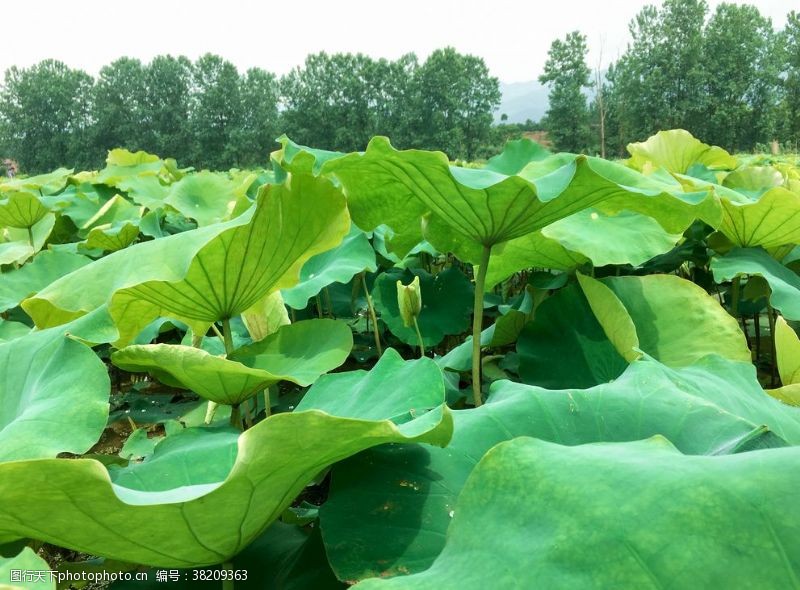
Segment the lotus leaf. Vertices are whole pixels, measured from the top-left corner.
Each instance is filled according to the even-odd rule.
[[[349,233],[337,247],[312,257],[301,269],[300,282],[289,289],[282,291],[283,298],[287,305],[295,309],[301,309],[305,308],[310,298],[316,296],[325,287],[333,283],[347,283],[357,274],[363,271],[373,272],[377,269],[374,251],[365,233],[352,224]]]
[[[273,384],[284,380],[308,386],[322,374],[342,364],[352,348],[352,332],[346,324],[332,320],[318,319],[287,325],[255,344],[238,350],[230,359],[215,356],[201,349],[188,346],[165,344],[131,345],[111,355],[114,364],[128,371],[147,371],[167,384],[178,384],[197,393],[206,399],[220,404],[237,405]]]
[[[589,290],[584,290],[609,339],[620,347],[619,353],[629,359],[630,348],[635,342],[629,334],[621,338],[614,335],[631,320],[634,324],[639,348],[669,366],[677,367],[690,365],[707,354],[719,354],[733,360],[750,362],[751,358],[745,338],[736,321],[704,290],[691,282],[672,275],[650,275],[639,277],[609,277],[602,281],[620,301],[621,305],[611,305],[606,301],[597,307],[594,303],[599,299]],[[584,285],[594,280],[584,277]]]
[[[0,461],[53,457],[61,452],[84,453],[99,439],[107,421],[110,384],[104,363],[86,346],[64,335],[64,330],[55,328],[41,332],[36,332],[0,344],[0,362],[3,378],[0,382]]]
[[[166,490],[135,489],[114,485],[105,466],[92,459],[21,461],[0,463],[0,543],[24,537],[32,537],[108,558],[162,567],[188,567],[225,562],[242,550],[285,510],[306,485],[325,467],[371,446],[392,442],[425,442],[444,446],[452,435],[452,416],[444,405],[440,372],[432,365],[439,378],[439,405],[429,412],[414,414],[398,426],[369,403],[356,405],[341,387],[308,392],[321,409],[307,401],[302,410],[270,416],[239,436],[237,459],[224,481],[204,482],[204,470],[181,470],[180,486]],[[379,404],[395,416],[399,409],[433,405],[429,371],[419,371],[416,364],[411,370],[400,366],[400,378],[386,375],[385,380],[402,385],[396,392],[419,391],[423,399],[405,398],[390,403],[385,390],[362,391],[361,399],[384,400]],[[359,384],[345,373],[336,376],[354,387]],[[193,460],[176,451],[171,457],[182,463]],[[169,436],[160,445],[170,443]]]
[[[321,508],[321,524],[332,565],[341,579],[351,580],[421,571],[430,565],[445,545],[445,536],[463,484],[481,457],[496,444],[520,436],[531,436],[563,445],[581,445],[597,442],[625,442],[662,434],[686,454],[717,455],[768,447],[780,447],[800,442],[800,410],[785,409],[761,390],[751,365],[711,356],[695,367],[672,370],[650,358],[633,362],[617,380],[588,389],[550,390],[503,381],[492,384],[486,404],[477,409],[454,411],[454,437],[445,449],[411,445],[374,448],[347,460],[333,470],[329,501]]]
[[[682,129],[675,129],[667,131],[660,131],[644,142],[628,144],[627,148],[632,157],[628,161],[628,165],[638,170],[648,172],[660,167],[670,172],[683,174],[690,170],[692,166],[700,164],[712,169],[734,169],[737,165],[737,160],[722,148],[705,144],[692,136],[689,132]]]
[[[683,455],[660,436],[645,441],[567,447],[526,437],[503,443],[488,452],[469,477],[456,505],[445,548],[428,570],[411,576],[367,580],[356,586],[360,589],[408,588],[423,589],[444,587],[457,578],[461,588],[514,587],[523,582],[544,584],[549,588],[604,587],[707,587],[726,586],[764,588],[793,587],[798,579],[800,553],[794,541],[800,528],[795,511],[786,511],[786,500],[800,484],[800,449],[772,449],[715,458]],[[679,535],[681,542],[664,544],[664,540]],[[494,557],[489,563],[483,559],[488,551]]]
[[[423,270],[403,271],[395,270],[380,274],[376,280],[372,292],[375,307],[391,332],[402,341],[411,345],[418,345],[415,327],[405,325],[400,311],[396,284],[399,279],[404,285],[411,284],[415,277],[420,278],[422,307],[418,319],[419,327],[425,346],[434,346],[440,343],[446,335],[460,334],[468,330],[473,296],[472,286],[464,274],[456,268],[452,267],[434,276]]]
[[[326,179],[294,175],[287,185],[263,187],[257,206],[234,220],[138,245],[109,256],[54,283],[34,297],[23,302],[23,306],[39,327],[63,323],[107,303],[119,331],[118,347],[128,343],[150,322],[161,315],[188,323],[196,333],[204,333],[210,324],[242,313],[271,291],[296,284],[301,266],[313,255],[335,246],[348,230],[349,220],[342,194]]]
[[[800,320],[800,302],[797,298],[800,294],[800,277],[792,271],[770,256],[767,252],[760,248],[735,248],[724,256],[714,259],[711,264],[715,280],[719,282],[729,281],[737,277],[749,275],[763,277],[769,285],[770,289],[769,299],[773,307],[779,310],[787,319]]]
[[[0,311],[4,311],[18,305],[24,299],[34,294],[59,278],[91,262],[88,257],[66,252],[43,251],[31,262],[18,269],[3,274],[3,279],[0,283]]]

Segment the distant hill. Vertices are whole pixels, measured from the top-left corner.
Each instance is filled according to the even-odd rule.
[[[495,114],[495,122],[500,122],[501,114],[507,114],[509,123],[523,123],[528,119],[535,121],[540,120],[548,108],[548,89],[537,81],[514,83],[500,83],[500,89],[502,97],[500,105]]]

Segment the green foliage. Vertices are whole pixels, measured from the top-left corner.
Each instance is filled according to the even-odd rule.
[[[450,47],[434,51],[414,75],[414,90],[419,98],[411,112],[415,139],[409,147],[418,147],[445,151],[453,157],[462,157],[470,160],[476,157],[479,147],[488,137],[491,121],[492,111],[499,105],[500,97],[497,79],[490,76],[487,68],[482,59],[474,56],[461,54]]]
[[[63,63],[55,60],[46,60],[29,68],[10,67],[5,73],[4,83],[0,95],[0,123],[5,143],[24,171],[46,171],[61,165],[85,167],[92,164],[88,140],[90,128],[89,103],[93,81],[85,72],[71,69]]]
[[[795,152],[798,139],[798,83],[800,26],[796,12],[789,12],[784,30],[776,32],[771,21],[754,6],[721,2],[710,16],[705,0],[668,0],[659,8],[647,5],[629,24],[632,40],[624,54],[608,67],[605,78],[606,132],[612,151],[622,156],[626,144],[661,129],[681,127],[731,151],[756,149],[777,139]]]
[[[722,3],[718,6],[705,28],[703,52],[707,57],[704,70],[709,106],[707,119],[702,127],[698,127],[709,140],[732,151],[751,148],[759,141],[773,137],[776,130],[775,111],[777,106],[780,69],[779,53],[771,22],[753,6]]]
[[[373,59],[361,54],[327,54],[323,52],[308,56],[302,68],[296,68],[281,80],[281,88],[287,104],[281,121],[287,133],[302,143],[313,144],[329,150],[355,151],[364,147],[373,135],[388,135],[399,145],[446,151],[451,157],[473,159],[489,136],[493,110],[500,102],[497,78],[491,78],[482,59],[447,49],[434,51],[422,65],[412,53],[393,62]]]
[[[673,584],[677,587],[712,586],[718,583],[742,586],[779,588],[794,585],[800,556],[794,543],[798,527],[795,515],[787,513],[784,498],[797,484],[798,451],[793,448],[753,452],[721,458],[684,456],[662,437],[632,443],[583,445],[567,448],[527,437],[500,444],[485,455],[465,485],[454,513],[445,548],[428,571],[387,579],[372,578],[356,586],[360,589],[440,589],[456,578],[462,588],[514,587],[522,580],[538,580],[552,588],[606,587],[618,584],[627,587]],[[663,539],[679,535],[684,541],[664,546]],[[487,564],[481,557],[493,555]]]
[[[238,453],[227,477],[179,467],[211,460],[204,445],[187,445],[172,454],[164,467],[174,478],[165,480],[158,470],[126,482],[129,487],[114,484],[104,465],[92,459],[0,462],[0,496],[6,509],[0,517],[0,544],[33,535],[81,550],[125,561],[167,567],[183,567],[219,563],[240,552],[288,507],[294,498],[325,466],[373,445],[391,442],[428,442],[441,445],[448,441],[453,428],[449,412],[440,405],[437,409],[397,426],[386,416],[372,419],[369,405],[326,403],[326,396],[321,396],[322,412],[310,403],[300,411],[273,416],[238,437]],[[58,491],[58,497],[30,493],[38,481],[47,481],[50,488]],[[405,407],[406,414],[413,405],[398,400],[390,411]],[[226,437],[216,443],[228,446],[237,442],[236,438]],[[107,530],[127,529],[126,535],[109,535]],[[213,428],[200,436],[215,436]],[[164,438],[164,445],[179,435]]]
[[[66,336],[64,330],[54,329],[33,334],[20,347],[13,341],[0,345],[0,365],[5,367],[0,398],[4,401],[0,413],[0,461],[53,457],[61,452],[82,453],[88,451],[103,431],[108,414],[109,379],[104,365],[90,349]],[[52,423],[63,424],[62,428],[52,430]]]
[[[589,143],[589,113],[584,89],[591,87],[589,78],[590,72],[585,60],[587,52],[586,37],[575,30],[567,35],[563,41],[559,39],[552,42],[543,74],[539,76],[539,82],[550,85],[549,106],[546,115],[546,124],[549,135],[558,150],[572,152],[581,152]]]
[[[62,566],[92,572],[170,566],[189,588],[196,568],[248,570],[233,588],[379,587],[530,586],[696,585],[782,588],[800,577],[799,526],[789,505],[796,494],[800,409],[797,291],[800,287],[800,168],[792,158],[736,156],[676,128],[631,143],[625,163],[543,149],[529,140],[515,140],[485,164],[454,166],[442,152],[394,149],[385,137],[372,138],[365,153],[309,149],[283,136],[267,170],[196,171],[146,151],[111,150],[101,171],[56,171],[0,183],[0,586],[8,586],[12,566],[37,567],[31,548],[55,546],[99,557]],[[233,71],[222,60],[206,57],[206,113],[235,111],[216,90],[232,87]]]

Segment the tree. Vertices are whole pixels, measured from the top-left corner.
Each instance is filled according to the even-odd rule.
[[[411,53],[393,62],[384,59],[376,60],[362,54],[329,54],[322,52],[307,57],[303,67],[295,68],[281,80],[281,93],[284,106],[282,125],[287,134],[300,143],[310,144],[327,149],[350,151],[363,149],[371,137],[378,134],[387,135],[403,144],[409,135],[408,123],[415,93],[412,87],[412,79],[417,67],[416,57]]]
[[[0,125],[2,129],[3,143],[8,151],[7,155],[17,160],[25,172],[32,173],[48,171],[59,166],[86,167],[94,163],[88,151],[89,110],[93,79],[83,71],[71,69],[62,62],[54,60],[45,60],[29,68],[12,67],[6,71],[3,88],[0,92]]]
[[[241,114],[238,126],[231,131],[230,142],[239,166],[247,167],[264,165],[268,161],[270,152],[275,147],[275,140],[279,133],[278,112],[279,86],[275,75],[258,68],[252,68],[239,78],[239,94],[241,101]]]
[[[194,141],[195,155],[193,161],[197,166],[215,169],[223,169],[233,164],[238,165],[237,151],[231,142],[231,135],[241,124],[241,102],[239,73],[233,64],[216,55],[206,54],[196,61],[192,70],[193,76],[192,108],[190,122]]]
[[[682,127],[697,132],[702,126],[706,110],[704,85],[703,30],[707,6],[704,0],[666,0],[660,10],[646,5],[628,26],[632,39],[625,53],[614,66],[614,97],[621,102],[608,107],[615,112],[617,129],[622,133],[621,143],[644,138],[660,129]]]
[[[176,58],[169,55],[155,57],[145,69],[145,104],[143,120],[143,136],[142,147],[147,151],[167,157],[172,157],[183,163],[190,162],[195,154],[189,120],[192,83],[192,63],[185,57],[181,56]]]
[[[775,122],[774,115],[778,97],[780,62],[774,58],[774,33],[770,20],[762,16],[754,6],[722,3],[718,6],[705,29],[703,51],[707,110],[702,133],[704,140],[734,151],[751,148],[757,142],[765,142],[772,138]]]
[[[325,51],[307,56],[303,66],[295,68],[281,79],[280,86],[283,108],[281,125],[285,132],[297,142],[307,145],[313,143],[323,149],[336,149],[335,141],[338,122],[334,120],[332,111],[337,84],[332,69],[331,58]]]
[[[497,78],[491,77],[482,58],[458,53],[453,47],[435,50],[414,74],[414,84],[416,95],[416,106],[411,113],[415,123],[413,140],[416,147],[442,150],[452,158],[474,159],[478,154],[479,149],[490,137],[493,111],[499,106],[501,96]]]
[[[146,141],[143,131],[145,117],[146,99],[145,69],[139,60],[123,57],[102,68],[94,88],[94,96],[92,108],[93,129],[92,142],[95,151],[101,154],[108,150],[118,147],[123,147],[135,151],[143,148]]]
[[[546,114],[548,134],[558,150],[577,152],[585,150],[589,142],[589,113],[584,89],[591,87],[590,71],[586,63],[587,46],[586,37],[577,31],[568,34],[563,41],[558,39],[551,44],[543,74],[539,76],[539,81],[550,86],[548,110]]]
[[[373,62],[366,77],[366,81],[369,86],[370,108],[374,113],[374,135],[384,135],[389,136],[395,146],[404,148],[413,145],[413,110],[416,104],[417,96],[413,83],[415,73],[419,67],[417,56],[411,52],[394,61],[382,59]]]
[[[795,151],[800,140],[800,13],[793,11],[788,14],[786,27],[779,38],[779,44],[783,46],[785,59],[785,76],[783,84],[783,98],[781,106],[782,134],[786,140],[794,143]]]

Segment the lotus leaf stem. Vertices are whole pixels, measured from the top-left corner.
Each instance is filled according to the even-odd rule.
[[[241,408],[239,404],[231,405],[230,424],[231,426],[239,430],[243,430],[242,425],[242,415]]]
[[[741,289],[741,276],[737,276],[732,279],[731,298],[731,312],[734,317],[737,318],[739,317],[739,305]]]
[[[425,357],[425,351],[423,339],[418,325],[417,316],[413,316],[413,321],[417,336],[420,352],[420,357]]]
[[[230,324],[230,320],[227,318],[222,320],[223,334],[223,341],[225,349],[226,357],[232,353],[234,349],[231,330]]]
[[[482,406],[481,379],[481,343],[480,345],[483,317],[483,313],[484,293],[487,270],[491,254],[492,245],[484,245],[480,262],[475,280],[475,285],[472,335],[473,339],[472,346],[472,384],[474,403],[475,407]]]
[[[378,357],[382,357],[382,349],[378,327],[377,319],[372,299],[367,286],[364,271],[361,274],[361,281],[364,290],[368,308],[370,319],[372,323],[373,331]]]
[[[229,579],[223,579],[222,584],[222,590],[234,590],[235,587],[233,578]],[[221,565],[223,570],[233,572],[233,564],[230,562],[225,562]]]

